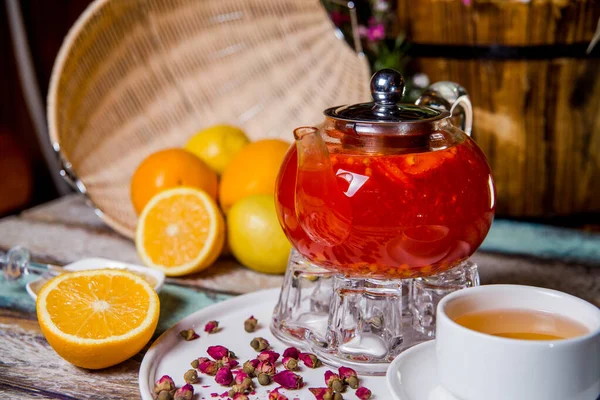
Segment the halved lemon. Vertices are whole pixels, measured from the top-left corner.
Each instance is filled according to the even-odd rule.
[[[150,340],[157,326],[160,306],[158,296],[152,287],[142,278],[130,272],[112,269],[82,271],[67,273],[54,278],[44,285],[37,297],[36,307],[38,319],[42,332],[53,349],[64,359],[77,366],[90,369],[99,369],[118,364],[139,352]]]
[[[216,203],[207,193],[200,189],[183,187],[171,189],[161,192],[152,198],[141,213],[137,226],[135,240],[138,253],[140,257],[146,265],[162,270],[167,276],[179,276],[200,271],[210,266],[220,254],[225,240],[225,225],[224,220]]]

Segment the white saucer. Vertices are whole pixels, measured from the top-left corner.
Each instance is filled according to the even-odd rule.
[[[435,341],[433,340],[415,346],[397,356],[388,369],[386,377],[388,387],[394,399],[399,400],[459,400],[440,386],[438,379],[436,361]]]
[[[268,340],[274,350],[281,354],[288,346],[274,337],[269,328],[274,307],[279,297],[280,289],[270,289],[235,297],[200,310],[184,318],[162,334],[146,352],[139,370],[139,386],[142,400],[153,400],[152,391],[155,381],[163,375],[170,375],[178,387],[184,385],[183,374],[191,368],[190,363],[196,357],[207,356],[206,349],[212,345],[224,345],[238,356],[240,364],[258,355],[250,346],[250,341],[255,337],[263,337]],[[304,378],[305,386],[299,390],[280,390],[291,400],[305,400],[314,399],[308,388],[325,386],[324,371],[337,369],[325,365],[316,369],[309,369],[303,366],[298,373]],[[211,397],[211,393],[221,394],[230,389],[216,384],[214,377],[199,374],[202,381],[194,385],[195,393],[194,399],[219,399],[219,397]],[[392,397],[385,384],[385,377],[360,376],[361,385],[371,389],[374,400],[387,400]],[[256,393],[250,396],[251,400],[268,398],[267,390],[272,390],[279,385],[274,384],[264,387],[257,384]],[[252,333],[244,332],[243,321],[252,315],[258,319],[258,329]],[[180,337],[179,332],[192,327],[201,337],[188,343]],[[210,320],[219,320],[221,331],[214,334],[208,334],[203,331],[204,325]],[[354,390],[348,388],[343,398],[355,399]],[[278,362],[278,371],[283,369]]]
[[[101,258],[86,258],[64,266],[63,268],[68,271],[79,271],[97,269],[126,269],[137,274],[146,275],[152,278],[155,281],[154,288],[158,293],[162,289],[165,279],[165,274],[161,271],[147,267]],[[47,282],[48,278],[43,277],[27,283],[26,285],[26,289],[29,295],[35,300],[37,299],[37,294],[43,285]]]

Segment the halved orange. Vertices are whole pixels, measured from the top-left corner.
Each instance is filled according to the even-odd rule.
[[[140,215],[136,231],[135,241],[139,256],[146,265],[162,270],[167,276],[178,276],[200,271],[210,266],[220,254],[225,240],[225,225],[224,220],[216,203],[205,191],[194,188],[174,188],[159,193],[150,200]]]
[[[44,285],[38,294],[36,305],[38,320],[42,331],[52,348],[64,359],[77,366],[90,369],[99,369],[118,364],[139,352],[150,340],[157,326],[160,306],[158,296],[152,287],[142,278],[130,272],[112,269],[82,271],[67,273],[54,278]]]

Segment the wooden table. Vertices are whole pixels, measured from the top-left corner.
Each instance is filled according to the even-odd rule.
[[[34,304],[21,287],[10,286],[0,279],[0,394],[6,399],[139,399],[137,375],[144,352],[117,366],[99,371],[89,371],[72,366],[55,354],[41,334],[36,318]],[[133,263],[140,263],[132,243],[109,229],[78,196],[69,196],[0,221],[0,249],[5,251],[18,244],[30,249],[36,261],[66,264],[85,257],[105,257]],[[154,339],[178,320],[196,310],[227,298],[233,294],[280,286],[282,277],[258,274],[244,268],[231,259],[222,259],[207,272],[182,279],[170,279],[161,294],[161,319]],[[574,294],[600,306],[600,268],[557,260],[545,261],[529,257],[482,253],[478,251],[473,258],[479,264],[482,283],[518,283],[553,288]]]

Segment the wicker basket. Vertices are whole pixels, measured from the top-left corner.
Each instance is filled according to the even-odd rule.
[[[321,122],[323,109],[335,105],[363,101],[369,98],[369,68],[366,60],[358,55],[338,36],[319,0],[98,0],[91,4],[74,25],[64,42],[55,63],[48,96],[48,113],[50,138],[64,165],[63,175],[88,197],[108,224],[122,234],[132,238],[137,218],[130,201],[129,184],[134,170],[145,157],[161,148],[181,146],[198,130],[217,123],[229,123],[242,127],[252,140],[276,137],[291,141],[294,127]]]

